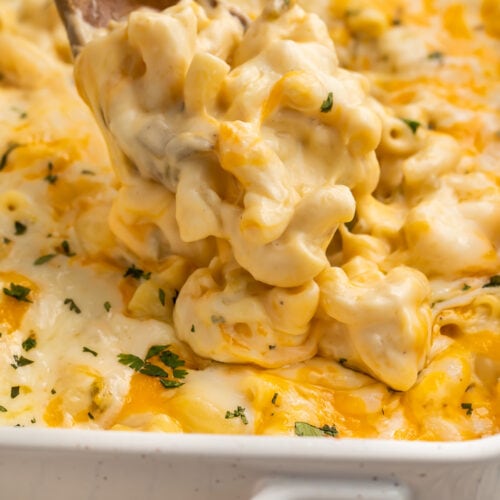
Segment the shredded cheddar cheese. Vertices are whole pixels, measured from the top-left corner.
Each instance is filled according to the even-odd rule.
[[[440,440],[467,440],[500,433],[500,32],[498,2],[378,0],[306,1],[231,0],[226,2],[183,0],[162,12],[142,8],[98,33],[72,62],[62,26],[51,0],[3,0],[0,6],[0,383],[0,425],[176,432]]]

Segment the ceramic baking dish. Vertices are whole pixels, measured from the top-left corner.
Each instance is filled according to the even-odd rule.
[[[463,442],[412,442],[346,439],[191,435],[46,429],[0,428],[0,498],[9,500],[24,499],[118,500],[195,499],[313,500],[317,499],[340,500],[418,500],[425,499],[454,500],[500,500],[500,435],[479,440]]]

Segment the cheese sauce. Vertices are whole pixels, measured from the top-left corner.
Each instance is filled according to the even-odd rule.
[[[176,432],[307,435],[460,441],[496,434],[500,428],[500,29],[497,2],[419,1],[390,0],[180,2],[163,12],[141,9],[97,35],[80,53],[73,66],[55,6],[48,0],[4,0],[0,6],[0,199],[0,424]]]

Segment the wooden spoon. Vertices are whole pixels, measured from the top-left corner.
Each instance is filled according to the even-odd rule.
[[[64,23],[74,56],[77,55],[82,46],[92,38],[92,28],[101,28],[106,27],[111,20],[118,20],[138,8],[144,6],[157,9],[162,10],[177,3],[177,0],[55,0],[60,15]]]

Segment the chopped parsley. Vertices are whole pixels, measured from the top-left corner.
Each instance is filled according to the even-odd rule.
[[[276,405],[277,400],[278,396],[278,393],[274,393],[273,398],[272,396],[271,403],[274,405]]]
[[[193,333],[197,330],[195,330],[195,325],[193,324],[192,323],[190,331]]]
[[[149,348],[145,358],[143,358],[147,361],[149,359],[153,358],[159,354],[161,354],[164,350],[169,348],[171,346],[165,345],[154,345]]]
[[[73,299],[69,298],[67,298],[63,301],[65,305],[69,305],[69,310],[75,312],[76,314],[80,314],[81,313],[81,309],[77,306]]]
[[[51,394],[53,395],[56,394],[56,391],[53,387],[51,390]]]
[[[347,361],[347,359],[345,358],[339,358],[338,363],[342,365],[343,366],[345,366],[345,364]]]
[[[20,391],[20,386],[14,386],[10,388],[12,389],[11,390],[10,395],[11,399],[14,399],[19,395]]]
[[[8,244],[12,242],[11,241],[9,238],[5,237],[3,237],[3,242],[4,244]]]
[[[296,436],[313,437],[326,437],[324,436],[333,437],[337,437],[338,431],[335,426],[324,425],[321,427],[314,426],[305,422],[295,422],[294,428]]]
[[[14,106],[10,108],[12,111],[18,114],[20,119],[26,119],[28,115],[27,112],[20,109]]]
[[[37,343],[37,342],[34,336],[32,335],[22,342],[22,348],[27,352],[32,349],[36,347]]]
[[[176,380],[161,378],[159,380],[160,382],[163,386],[164,387],[168,389],[173,388],[177,388],[183,385],[183,382],[181,382]]]
[[[245,414],[245,408],[238,406],[233,412],[229,411],[226,411],[225,418],[226,419],[240,418],[244,425],[248,425],[248,420]]]
[[[85,346],[82,348],[82,352],[89,353],[96,357],[98,356],[98,353],[95,351]]]
[[[105,310],[107,311],[105,312],[109,312],[111,308],[111,305],[109,301],[105,301],[103,305]]]
[[[23,356],[14,355],[13,358],[14,362],[10,365],[15,369],[32,364],[33,360],[28,359]]]
[[[495,287],[500,286],[500,275],[495,275],[489,278],[491,279],[484,285],[483,284],[483,288],[490,287]]]
[[[27,302],[31,303],[32,302],[28,297],[32,289],[14,283],[10,283],[10,289],[3,288],[3,293],[8,296],[16,300],[23,302]]]
[[[139,371],[141,374],[153,377],[157,377],[168,378],[168,373],[162,368],[156,365],[149,363],[145,363],[141,369]]]
[[[92,176],[96,175],[94,171],[87,169],[85,169],[81,171],[81,174],[84,175],[92,175]]]
[[[185,365],[185,361],[181,359],[178,355],[171,351],[167,349],[159,353],[159,358],[164,365],[172,369],[173,375],[176,378],[185,378],[188,372],[184,369],[180,368]]]
[[[444,55],[441,51],[432,51],[434,52],[430,52],[427,57],[428,59],[441,61],[443,59]]]
[[[27,230],[27,226],[19,221],[15,221],[14,223],[15,229],[15,235],[21,235],[25,234]]]
[[[6,412],[8,411],[5,407],[0,405],[0,412]]]
[[[184,383],[179,379],[184,379],[189,372],[181,367],[185,367],[185,361],[181,359],[178,355],[168,349],[170,345],[152,345],[149,349],[144,359],[132,354],[127,354],[123,353],[118,355],[118,360],[120,363],[130,367],[135,371],[147,376],[158,378],[159,382],[166,388],[173,388],[180,387]],[[170,378],[169,373],[162,367],[156,364],[149,362],[150,359],[158,356],[159,360],[165,367],[170,369],[173,378]]]
[[[468,291],[471,287],[471,286],[467,284],[463,284],[462,289],[462,291]]]
[[[404,118],[400,118],[411,130],[413,134],[417,134],[416,133],[418,129],[421,125],[421,123],[417,121],[409,119]]]
[[[162,306],[165,306],[166,299],[165,292],[162,288],[159,288],[158,291],[158,297],[160,302]]]
[[[276,349],[276,345],[268,345],[268,349],[271,350],[272,350]]]
[[[63,240],[60,245],[60,246],[57,250],[62,254],[68,257],[71,257],[76,255],[76,253],[71,251],[70,245],[68,241],[67,240]]]
[[[331,111],[331,110],[333,106],[333,93],[329,92],[326,99],[323,101],[320,108],[320,112],[325,113]]]
[[[53,164],[54,163],[50,162],[48,164],[48,173],[44,178],[44,180],[48,182],[50,184],[55,184],[58,178],[56,174],[55,176],[53,173]]]
[[[224,316],[220,315],[211,315],[211,322],[214,324],[218,324],[225,323],[226,320],[225,320]]]
[[[37,266],[42,265],[50,261],[51,260],[55,257],[56,257],[56,254],[47,254],[42,256],[41,256],[34,261],[34,265]]]
[[[89,418],[89,419],[94,420],[94,418],[95,418],[91,412],[87,412],[89,413],[87,414]]]
[[[148,360],[158,355],[169,347],[168,345],[154,345],[149,348],[147,353],[144,360]]]
[[[126,354],[122,353],[118,355],[118,360],[120,363],[130,367],[131,368],[136,371],[140,371],[144,365],[144,361],[140,358],[139,357],[132,354]]]
[[[133,263],[132,266],[127,269],[123,276],[124,277],[131,277],[138,280],[142,278],[142,279],[149,280],[151,275],[151,272],[146,272],[141,269],[137,268]]]
[[[10,143],[3,154],[0,158],[0,171],[4,169],[7,164],[9,156],[16,148],[20,147],[20,144],[16,143]]]
[[[33,424],[37,423],[36,422],[36,418],[34,417],[29,421]]]
[[[466,410],[466,415],[470,416],[471,415],[473,411],[472,404],[470,403],[461,403],[461,408],[465,410]]]

